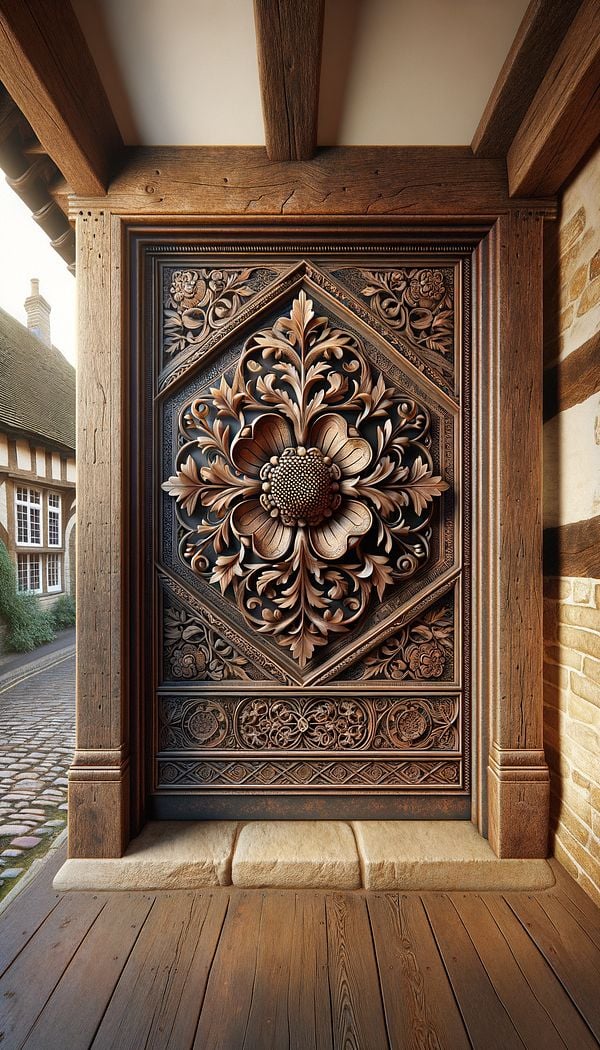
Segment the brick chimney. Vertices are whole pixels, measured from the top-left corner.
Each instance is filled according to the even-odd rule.
[[[31,292],[29,297],[25,301],[25,308],[27,316],[27,326],[29,330],[48,346],[51,346],[51,339],[50,316],[51,308],[49,304],[39,292],[39,280],[36,278],[31,278]]]

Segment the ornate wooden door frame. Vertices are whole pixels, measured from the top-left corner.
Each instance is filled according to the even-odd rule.
[[[242,233],[276,245],[290,239],[310,245],[310,237],[332,236],[339,242],[356,235],[406,246],[458,243],[470,254],[472,281],[473,369],[473,619],[479,625],[472,648],[474,821],[500,856],[545,856],[547,843],[549,782],[542,741],[541,462],[542,230],[545,210],[512,207],[498,216],[446,222],[411,219],[410,223],[376,219],[354,223],[303,219],[301,225],[286,228],[277,219],[237,225]],[[70,776],[70,856],[118,856],[145,820],[144,732],[138,689],[145,648],[131,631],[131,604],[139,599],[129,593],[127,565],[141,538],[129,529],[130,465],[137,456],[128,439],[130,391],[127,376],[131,328],[128,253],[146,237],[180,229],[165,221],[139,224],[97,207],[77,212],[80,321],[78,475],[78,588],[80,597],[77,750]],[[190,236],[232,234],[233,222],[212,219],[186,226]]]

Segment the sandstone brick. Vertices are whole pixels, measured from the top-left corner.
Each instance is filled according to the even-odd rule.
[[[590,800],[590,791],[577,787],[570,778],[560,778],[555,774],[551,772],[551,782],[552,796],[556,796],[558,804],[562,799],[587,827],[592,827],[592,808]]]
[[[572,878],[577,880],[580,871],[579,867],[571,856],[562,844],[559,837],[555,837],[553,844],[553,855],[561,864]]]
[[[543,605],[543,634],[546,641],[554,641],[558,636],[559,615],[560,607],[558,603],[544,598]]]
[[[568,732],[569,728],[569,722],[562,725],[558,733],[549,726],[547,733],[548,740],[546,742],[546,731],[544,743],[553,748],[555,753],[552,757],[552,767],[565,776],[571,776],[572,771],[577,771],[582,778],[600,782],[600,759],[598,755],[584,746]]]
[[[557,708],[551,707],[544,703],[543,712],[543,721],[545,729],[551,727],[558,731],[559,725],[559,712]]]
[[[563,801],[560,805],[558,816],[558,821],[559,825],[566,827],[576,840],[583,846],[589,849],[590,831],[590,827],[580,820],[572,810]]]
[[[557,577],[544,577],[543,586],[544,596],[551,599],[565,599],[570,597],[571,593],[571,584],[569,580]]]
[[[568,301],[570,302],[578,298],[582,293],[587,284],[588,276],[588,269],[586,264],[583,264],[578,267],[570,281],[568,287]]]
[[[594,603],[596,608],[600,608],[600,584],[595,582],[594,591]]]
[[[583,656],[579,653],[565,647],[550,645],[546,647],[545,656],[558,664],[572,668],[576,670],[581,670],[583,665]]]
[[[559,253],[561,257],[569,250],[573,247],[575,243],[585,230],[586,222],[586,214],[585,209],[582,205],[569,220],[569,221],[561,225],[559,232]]]
[[[543,695],[544,703],[548,706],[554,709],[566,711],[568,692],[562,691],[557,687],[545,682],[543,685]]]
[[[558,325],[559,332],[565,332],[572,324],[574,317],[574,307],[570,305],[560,313]]]
[[[560,644],[600,660],[600,633],[590,631],[576,629],[571,626],[562,623],[559,628],[559,640]]]
[[[598,732],[594,728],[572,720],[566,719],[563,727],[568,738],[590,753],[591,758],[596,761],[596,768],[600,752],[600,737]],[[582,768],[592,770],[594,766],[588,763],[584,764]],[[566,749],[570,748],[568,742],[565,739],[563,745]]]
[[[592,590],[593,588],[592,581],[588,579],[575,579],[572,586],[573,592],[573,601],[577,604],[583,604],[588,605],[592,600]]]
[[[575,672],[571,672],[570,681],[570,688],[573,693],[597,707],[600,707],[600,685],[582,675]],[[597,714],[596,723],[600,724]]]
[[[600,302],[600,276],[586,286],[579,301],[577,309],[577,316],[582,316],[590,310]]]
[[[559,617],[562,622],[574,626],[584,627],[600,633],[600,610],[595,608],[570,605],[565,605],[560,606]]]
[[[600,276],[600,249],[596,251],[589,264],[589,276],[590,280],[593,280],[599,276]]]
[[[586,657],[583,663],[583,675],[589,680],[600,683],[600,661],[591,659]]]
[[[580,844],[565,825],[561,823],[557,833],[573,858],[578,865],[595,884],[600,888],[600,864],[583,845]]]
[[[600,724],[600,713],[597,706],[582,698],[571,694],[568,699],[567,708],[567,714],[568,718],[597,728]]]
[[[569,671],[563,667],[556,664],[552,664],[545,661],[543,667],[543,678],[545,682],[563,689],[567,689],[569,685]]]
[[[580,873],[577,882],[588,895],[596,905],[600,907],[600,886],[593,883],[591,879],[589,879],[585,873],[580,871]]]
[[[582,775],[579,770],[573,769],[571,773],[571,778],[575,784],[584,789],[592,791],[592,786],[590,777]]]

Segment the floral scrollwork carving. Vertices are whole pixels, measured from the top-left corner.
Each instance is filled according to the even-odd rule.
[[[433,503],[449,486],[435,470],[431,452],[430,417],[426,408],[385,382],[383,374],[374,375],[358,338],[313,311],[313,303],[301,290],[288,314],[247,339],[237,370],[204,395],[187,402],[180,414],[176,471],[162,486],[177,502],[181,557],[189,562],[191,569],[234,597],[240,612],[255,631],[272,636],[303,668],[318,646],[326,645],[331,636],[353,628],[376,594],[381,600],[387,588],[413,575],[429,557]]]
[[[248,282],[254,273],[253,269],[204,269],[177,270],[172,273],[164,316],[165,353],[172,355],[204,340],[208,333],[225,327],[237,314],[244,303],[255,291]]]
[[[375,313],[392,328],[409,337],[425,358],[435,362],[437,354],[451,362],[454,351],[454,310],[452,290],[452,269],[421,269],[413,268],[376,271],[364,270],[359,271],[365,283],[360,290]]]
[[[202,680],[217,681],[229,679],[247,680],[250,676],[247,672],[248,662],[231,645],[189,612],[175,607],[170,607],[165,610],[164,619],[164,651],[168,672],[172,678],[184,680]]]
[[[447,602],[428,609],[417,619],[404,626],[364,659],[363,679],[377,678],[392,680],[435,680],[443,677],[452,658],[454,638],[453,605]]]
[[[329,699],[295,700],[269,700],[260,698],[248,700],[237,712],[236,731],[241,744],[254,749],[311,747],[330,750],[351,749],[362,746],[367,740],[370,729],[369,713],[365,705],[355,700],[340,699],[335,702]]]

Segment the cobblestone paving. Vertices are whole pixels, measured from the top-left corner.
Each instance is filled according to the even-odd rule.
[[[0,896],[4,895],[25,871],[31,859],[44,853],[54,838],[66,825],[67,772],[73,756],[75,737],[75,656],[71,655],[52,666],[36,672],[0,691]]]

